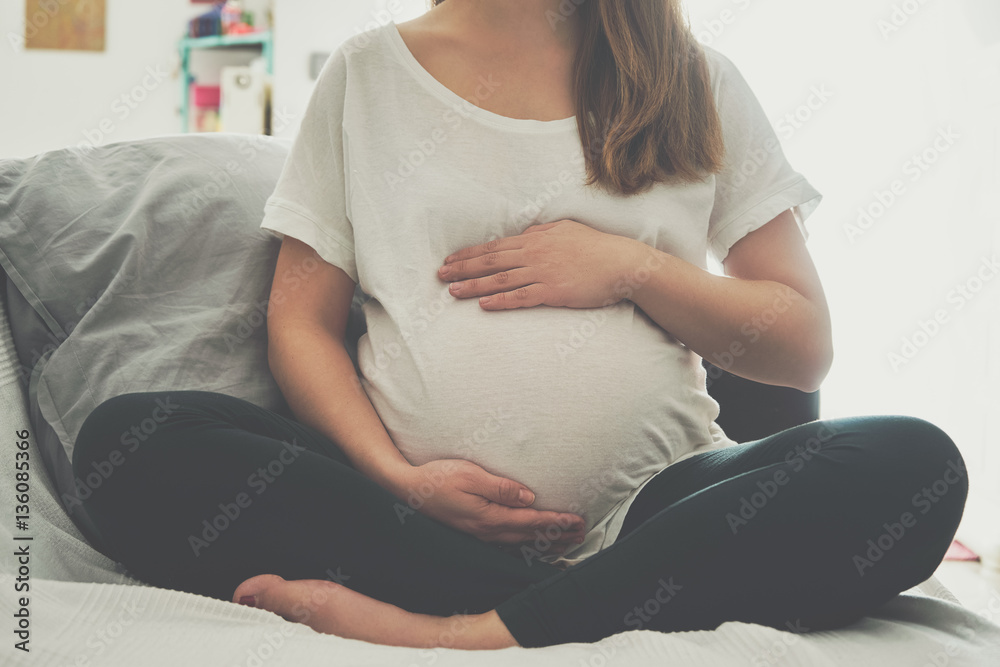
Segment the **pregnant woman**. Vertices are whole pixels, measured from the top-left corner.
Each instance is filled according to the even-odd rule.
[[[107,456],[130,426],[157,410],[162,420],[146,442],[85,504],[113,557],[151,584],[253,605],[327,633],[392,645],[493,648],[595,641],[626,630],[686,631],[741,621],[800,631],[842,627],[933,574],[957,529],[968,491],[964,463],[952,440],[936,426],[909,416],[821,419],[753,442],[735,443],[715,423],[720,407],[706,392],[705,357],[748,379],[814,391],[832,363],[831,332],[823,291],[804,244],[804,221],[822,197],[787,161],[761,107],[732,61],[693,40],[674,0],[441,0],[419,19],[358,34],[337,48],[322,70],[281,176],[265,208],[262,227],[282,238],[268,312],[269,363],[296,420],[220,393],[188,390],[125,394],[100,404],[82,427],[73,456],[78,472]],[[369,296],[355,365],[345,330],[356,284]],[[708,271],[710,253],[727,275]]]

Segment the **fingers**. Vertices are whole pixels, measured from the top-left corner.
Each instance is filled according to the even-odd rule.
[[[534,500],[534,495],[526,486],[510,479],[494,475],[480,468],[475,468],[471,474],[464,492],[479,496],[492,502],[482,509],[480,528],[474,532],[482,539],[510,544],[527,541],[532,542],[540,540],[550,543],[571,546],[581,542],[586,532],[585,520],[577,514],[535,509],[528,507]]]
[[[534,307],[546,303],[548,293],[544,285],[535,283],[511,291],[498,293],[480,298],[479,304],[484,310],[495,311],[511,309]]]
[[[530,226],[523,231],[522,234],[526,234],[541,231],[545,231],[565,221],[566,220],[560,220],[547,223],[539,224]]]
[[[513,508],[495,505],[489,513],[487,520],[493,527],[491,539],[507,543],[543,541],[549,543],[572,545],[580,543],[586,535],[585,524],[581,518],[575,515],[548,511],[541,511],[528,508]]]
[[[512,507],[525,507],[534,502],[534,494],[524,485],[507,478],[496,476],[477,466],[473,473],[474,477],[469,488],[465,489],[467,492],[479,495],[495,503]]]
[[[493,508],[497,525],[506,529],[520,529],[532,536],[537,529],[543,531],[558,529],[563,536],[557,539],[572,539],[579,536],[583,536],[585,532],[585,522],[579,515],[529,508],[509,508],[500,506]]]
[[[491,252],[467,259],[446,263],[439,268],[439,276],[450,281],[463,280],[491,275],[495,273],[525,266],[525,256],[520,248]]]
[[[494,475],[479,467],[472,471],[472,478],[465,491],[474,494],[479,495],[496,504],[490,508],[496,520],[495,525],[500,528],[515,526],[524,529],[539,528],[544,529],[552,525],[558,526],[563,530],[574,532],[582,531],[586,524],[581,516],[571,513],[532,509],[528,507],[534,500],[534,495],[528,487],[511,479]]]
[[[564,553],[570,549],[579,545],[583,539],[559,540],[551,540],[545,533],[540,531],[529,534],[518,531],[507,531],[480,537],[484,542],[507,545],[525,545],[536,551],[559,553]]]
[[[485,255],[518,248],[522,246],[523,240],[516,237],[508,237],[500,239],[495,239],[479,245],[467,247],[456,252],[446,258],[444,263],[447,265],[479,257]]]
[[[531,277],[535,272],[526,268],[521,268],[508,271],[502,271],[491,276],[452,283],[449,290],[453,297],[463,299],[480,297],[479,304],[483,309],[492,311],[532,307],[544,304],[550,291],[543,284],[531,281]]]
[[[484,277],[452,282],[449,287],[449,293],[458,298],[467,298],[495,294],[499,292],[507,291],[526,286],[534,282],[532,277],[536,272],[528,268],[523,267],[507,270],[500,270]]]
[[[450,282],[449,291],[455,298],[463,299],[480,297],[480,306],[485,310],[492,311],[532,307],[544,304],[550,292],[543,284],[538,282],[539,272],[536,267],[525,266],[524,250],[520,247],[507,250],[496,250],[464,259],[454,259],[439,269],[439,278]],[[461,251],[452,258],[465,257],[467,251]],[[486,248],[491,244],[487,244],[473,248]]]
[[[548,230],[558,225],[568,222],[576,222],[571,220],[559,220],[547,223],[532,225],[526,228],[520,235],[491,240],[485,243],[464,248],[446,257],[444,261],[446,265],[458,263],[464,260],[469,260],[493,253],[498,253],[523,247],[523,235],[535,232]]]

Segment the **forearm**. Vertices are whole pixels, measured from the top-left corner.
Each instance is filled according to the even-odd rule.
[[[806,391],[816,390],[831,363],[830,324],[826,312],[789,286],[769,280],[743,280],[713,274],[685,261],[634,240],[622,284],[631,292],[629,298],[660,326],[700,356],[729,372],[764,383],[794,387]],[[652,268],[648,274],[639,267]]]
[[[392,441],[361,385],[351,359],[343,345],[320,326],[302,323],[289,323],[280,330],[270,332],[268,352],[270,369],[296,418],[319,431],[338,444],[356,469],[396,495],[403,493],[398,481],[411,466]]]

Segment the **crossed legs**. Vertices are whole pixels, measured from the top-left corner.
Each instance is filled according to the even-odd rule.
[[[383,643],[493,648],[510,645],[537,646],[598,639],[633,628],[669,631],[712,629],[731,619],[783,628],[826,629],[852,622],[933,573],[958,527],[968,489],[964,463],[950,438],[928,422],[908,417],[863,417],[813,422],[763,439],[696,456],[664,469],[639,493],[617,542],[565,572],[538,560],[522,560],[420,514],[352,468],[339,448],[315,430],[235,398],[209,391],[130,393],[99,405],[81,428],[74,453],[74,471],[82,481],[101,461],[121,461],[84,502],[107,553],[150,584],[226,599],[254,596],[256,604],[324,631]],[[137,445],[123,435],[165,403],[176,407]]]

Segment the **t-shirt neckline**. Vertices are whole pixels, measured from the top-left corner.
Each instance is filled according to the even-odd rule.
[[[459,108],[461,113],[491,125],[514,131],[534,133],[558,132],[577,128],[576,116],[548,121],[529,119],[518,119],[500,115],[482,108],[466,100],[439,81],[419,63],[407,46],[393,21],[389,21],[383,31],[400,61],[429,92],[449,106]]]

